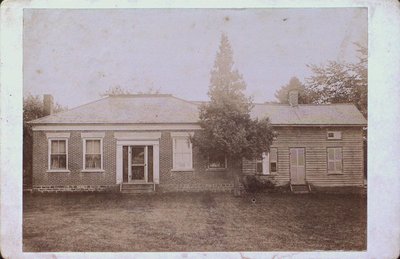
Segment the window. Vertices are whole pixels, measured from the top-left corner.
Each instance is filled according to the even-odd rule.
[[[56,170],[54,171],[61,170],[67,170],[67,140],[65,139],[50,139],[50,155],[49,170]]]
[[[277,171],[277,148],[271,148],[270,151],[269,160],[270,172],[272,173],[276,173]]]
[[[328,131],[327,134],[327,139],[330,140],[338,140],[342,139],[341,131]]]
[[[103,140],[105,133],[101,132],[86,132],[81,134],[83,142],[83,171],[92,171],[98,172],[103,171]]]
[[[208,168],[211,169],[225,169],[227,166],[226,156],[224,154],[220,153],[221,154],[214,154],[209,156],[208,159]]]
[[[277,171],[277,148],[271,148],[270,151],[270,153],[265,153],[265,151],[262,155],[262,159],[257,160],[256,163],[256,172],[259,174],[265,174],[276,173]]]
[[[87,170],[91,170],[102,169],[102,140],[100,139],[85,139],[84,142],[85,142],[84,147],[84,169]]]
[[[192,144],[190,141],[190,135],[194,134],[193,133],[183,132],[175,132],[171,133],[171,134],[173,142],[173,170],[192,170]]]
[[[56,132],[47,132],[46,135],[48,142],[48,172],[68,172],[68,140],[70,136],[70,133]]]
[[[173,140],[173,168],[176,169],[192,169],[192,145],[188,137],[174,137]]]
[[[327,151],[328,171],[328,173],[337,174],[341,174],[342,172],[342,148],[328,148]]]

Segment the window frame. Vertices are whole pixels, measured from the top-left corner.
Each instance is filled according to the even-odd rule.
[[[266,153],[267,152],[263,152],[262,157],[262,159],[256,159],[256,174],[263,175],[273,175],[278,173],[278,148],[274,147],[272,148],[270,148],[270,152]],[[276,150],[276,161],[271,161],[271,156],[270,154],[272,149]],[[261,173],[257,171],[257,165],[258,163],[262,163],[262,171]],[[275,162],[276,164],[276,171],[272,172],[271,169],[271,163],[272,163]],[[267,169],[268,166],[268,171]]]
[[[210,155],[207,156],[207,170],[211,171],[213,170],[217,171],[222,170],[226,170],[227,168],[227,157],[225,153],[224,158],[224,167],[210,167]]]
[[[70,172],[68,166],[69,157],[68,153],[68,137],[62,137],[64,136],[59,137],[51,136],[53,137],[48,137],[48,167],[47,172]],[[60,168],[52,169],[51,166],[51,156],[52,154],[51,149],[52,141],[65,141],[65,149],[66,163],[66,167],[64,168]]]
[[[191,141],[190,142],[190,137],[193,136],[193,132],[171,132],[172,144],[172,167],[171,171],[175,171],[190,172],[194,170],[193,167],[193,145]],[[175,157],[176,151],[176,140],[178,139],[182,140],[183,139],[188,141],[189,145],[190,152],[190,156],[189,167],[185,168],[176,167],[176,162],[177,158]]]
[[[105,136],[105,132],[83,132],[81,133],[82,145],[82,159],[83,157],[81,173],[82,172],[104,172],[104,147],[103,140]],[[86,140],[100,140],[101,169],[86,169]]]
[[[94,138],[84,138],[83,141],[83,159],[82,172],[95,172],[104,171],[103,162],[104,161],[103,156],[103,139],[101,138],[96,138],[92,137]],[[86,149],[86,143],[87,141],[91,141],[94,140],[100,141],[100,168],[86,168],[86,154],[87,156]]]
[[[332,175],[340,175],[344,174],[343,169],[343,148],[341,147],[327,147],[326,151],[326,155],[327,163],[326,162],[327,170],[327,174]],[[340,171],[336,170],[336,162],[340,161],[335,159],[336,155],[336,150],[340,150],[341,156],[340,162],[341,164],[341,169]],[[329,149],[333,149],[334,151],[333,155],[334,159],[332,160],[329,159]],[[333,162],[335,170],[333,171],[329,170],[329,162]]]
[[[342,131],[334,130],[328,130],[326,134],[327,140],[342,140]],[[331,137],[328,135],[333,134],[333,136]]]
[[[269,173],[272,174],[277,174],[278,170],[278,148],[270,148],[270,151],[268,156],[269,158],[268,164],[269,168]],[[270,156],[271,150],[276,150],[276,161],[271,161],[271,154]],[[276,164],[275,171],[272,172],[271,167],[271,163],[272,163],[275,162]]]

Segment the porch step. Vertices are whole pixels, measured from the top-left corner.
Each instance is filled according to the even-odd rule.
[[[121,186],[121,192],[124,193],[149,193],[154,191],[154,188],[153,184],[135,184],[123,183]]]
[[[292,185],[291,183],[290,187],[292,192],[295,193],[309,193],[311,191],[309,185],[305,184],[299,185]]]

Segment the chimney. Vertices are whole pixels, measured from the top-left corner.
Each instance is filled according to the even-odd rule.
[[[288,100],[289,104],[293,107],[297,107],[298,105],[298,94],[299,94],[297,90],[291,90],[290,92],[289,90],[288,96]]]
[[[49,94],[45,94],[43,97],[44,114],[44,116],[50,115],[53,114],[53,96]]]

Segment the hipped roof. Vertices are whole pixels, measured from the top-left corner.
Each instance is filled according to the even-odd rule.
[[[108,97],[62,112],[37,119],[30,122],[32,124],[138,124],[197,123],[199,119],[199,112],[198,108],[201,102],[192,102],[177,98],[171,95],[162,94],[152,95],[139,94],[137,95],[124,95]],[[293,107],[287,104],[266,103],[264,104],[256,104],[250,113],[253,118],[260,118],[269,117],[272,125],[346,125],[363,126],[368,123],[363,116],[353,104],[328,104],[318,105],[314,104],[308,105],[300,105]]]

